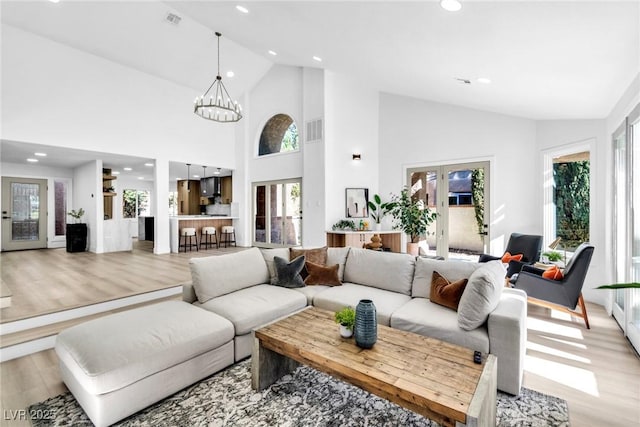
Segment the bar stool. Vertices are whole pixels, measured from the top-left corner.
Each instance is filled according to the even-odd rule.
[[[211,226],[202,227],[201,231],[200,248],[204,244],[205,249],[215,246],[217,248],[219,248],[219,245],[217,237],[216,228]]]
[[[223,243],[226,249],[227,245],[233,243],[233,246],[236,246],[235,231],[235,230],[233,226],[224,226],[222,227],[221,236],[221,243]]]
[[[194,245],[198,251],[198,241],[196,232],[196,228],[182,228],[180,231],[180,239],[181,241],[179,245],[179,252],[180,248],[184,248],[184,252],[186,252],[188,246],[190,252]],[[195,240],[195,243],[192,241]]]

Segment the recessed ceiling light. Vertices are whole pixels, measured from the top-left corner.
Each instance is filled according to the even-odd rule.
[[[176,180],[182,180],[182,178],[180,177],[176,177]]]
[[[118,171],[112,171],[112,175],[118,175],[121,173]]]
[[[232,71],[228,71],[226,74],[227,77],[230,78],[234,77],[235,73]]]
[[[194,174],[193,177],[195,178],[199,178],[200,176],[196,174]]]
[[[457,0],[441,0],[440,2],[440,6],[445,10],[453,12],[461,10],[462,6],[461,2]]]
[[[245,14],[248,14],[249,12],[249,10],[245,7],[237,4],[236,9],[239,11]]]
[[[144,165],[148,167],[152,167],[154,166],[153,163],[145,163]]]
[[[52,3],[59,3],[60,0],[48,0]]]
[[[313,60],[317,61],[318,62],[322,62],[322,58],[321,58],[317,56],[313,56]]]
[[[45,153],[41,152],[37,152],[33,154],[36,156],[41,157],[45,157],[48,155]]]
[[[486,84],[490,84],[491,83],[491,79],[483,77],[479,78],[477,80],[478,83]]]
[[[140,180],[144,180],[145,178],[141,176],[137,178]]]
[[[128,171],[132,171],[132,168],[130,167],[124,167],[123,170]]]
[[[277,53],[275,51],[271,50],[269,50],[268,53],[273,56],[277,56]]]
[[[34,163],[39,161],[38,159],[32,158],[28,158],[26,159],[28,163],[29,162]]]

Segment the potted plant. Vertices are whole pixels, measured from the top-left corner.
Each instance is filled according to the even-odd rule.
[[[422,200],[412,198],[406,186],[399,195],[392,195],[391,201],[386,204],[388,212],[392,215],[395,221],[394,228],[399,228],[405,233],[410,236],[410,240],[407,244],[407,252],[415,256],[418,256],[418,243],[421,236],[429,234],[427,230],[430,224],[436,220],[437,213],[432,211],[426,206]]]
[[[602,285],[595,288],[597,289],[628,289],[626,288],[636,289],[640,288],[640,283],[634,282],[630,283],[622,283],[607,285]]]
[[[66,246],[67,252],[82,252],[86,251],[87,243],[87,224],[80,222],[85,212],[83,208],[76,210],[72,210],[67,214],[75,219],[75,223],[71,224],[67,223],[66,228]]]
[[[373,200],[368,202],[369,212],[370,210],[370,215],[376,223],[376,230],[380,231],[381,227],[381,221],[388,212],[388,203],[383,203],[379,195],[375,194],[373,197]]]
[[[340,220],[332,226],[332,230],[348,230],[355,231],[358,229],[355,224],[354,221],[350,220]]]
[[[353,334],[353,330],[355,323],[355,310],[351,307],[345,307],[335,313],[335,320],[340,326],[340,335],[344,338],[350,338]]]

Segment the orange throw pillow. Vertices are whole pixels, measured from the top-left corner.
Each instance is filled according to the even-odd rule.
[[[450,282],[436,271],[433,271],[430,294],[430,301],[437,304],[450,308],[457,311],[460,300],[467,283],[469,279],[462,279],[452,283]]]
[[[508,263],[511,261],[521,261],[523,257],[523,254],[517,254],[511,255],[509,252],[505,252],[505,253],[502,258],[502,263]]]
[[[559,281],[563,279],[563,274],[561,270],[556,266],[554,266],[550,268],[543,272],[542,277],[547,279]]]
[[[319,285],[338,286],[342,284],[338,276],[339,265],[337,264],[330,266],[325,266],[306,261],[306,266],[308,273],[308,275],[303,282],[307,285]]]

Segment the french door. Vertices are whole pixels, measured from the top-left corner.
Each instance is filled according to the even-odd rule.
[[[47,180],[6,177],[2,177],[2,251],[47,248]]]
[[[487,252],[489,227],[489,161],[415,168],[408,170],[407,182],[411,190],[412,197],[423,201],[425,205],[439,214],[436,220],[430,227],[426,239],[429,246],[428,254],[441,256],[447,259],[460,259],[477,261],[478,255]]]
[[[640,282],[640,196],[640,145],[640,103],[613,135],[614,184],[613,219],[614,278],[616,283]],[[621,289],[614,291],[613,307],[612,311],[614,316],[636,350],[640,351],[640,289]]]
[[[302,243],[301,179],[257,183],[253,183],[253,214],[254,218],[253,237],[253,246],[265,247],[298,246]]]

